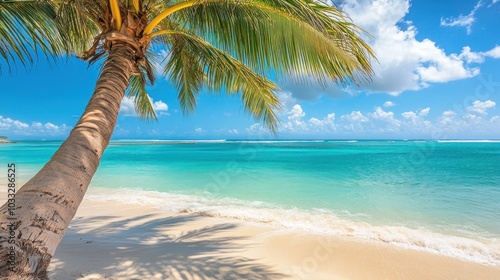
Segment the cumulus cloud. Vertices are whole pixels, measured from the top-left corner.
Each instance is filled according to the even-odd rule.
[[[459,59],[463,60],[468,63],[482,63],[484,60],[484,55],[480,53],[478,53],[472,52],[470,47],[467,46],[463,48],[462,51],[458,57]]]
[[[460,59],[464,61],[469,64],[472,63],[480,63],[484,62],[485,58],[488,57],[495,58],[500,58],[500,46],[497,46],[492,49],[488,51],[482,52],[473,52],[470,47],[467,46],[462,49],[462,51],[458,57]]]
[[[29,127],[29,125],[20,121],[11,119],[12,118],[5,118],[2,116],[0,116],[0,129],[12,129],[10,128],[19,129],[24,129]]]
[[[392,107],[394,107],[396,104],[394,102],[390,101],[385,101],[387,102],[384,102],[383,106],[387,108]]]
[[[375,76],[372,83],[364,86],[370,91],[387,93],[395,95],[408,90],[417,90],[427,87],[432,83],[440,83],[473,77],[479,74],[479,68],[465,66],[465,60],[475,60],[469,50],[465,50],[460,54],[448,54],[434,43],[431,39],[427,38],[420,41],[416,39],[417,29],[412,23],[403,19],[409,11],[410,5],[408,0],[347,0],[342,7],[351,17],[354,23],[359,25],[372,34],[373,38],[366,39],[372,46],[377,56],[379,63],[374,63]],[[401,27],[401,23],[405,24],[405,28]]]
[[[156,101],[152,102],[152,106],[155,111],[167,111],[168,109],[168,105],[162,101],[160,100],[158,101]],[[151,97],[150,99],[152,100]]]
[[[60,125],[56,125],[50,122],[43,124],[40,122],[34,122],[30,125],[21,121],[3,117],[4,116],[0,116],[0,130],[4,133],[16,135],[32,135],[37,134],[58,135],[62,135],[68,133],[71,128],[64,124]]]
[[[297,101],[296,98],[294,98],[291,92],[287,91],[281,91],[277,93],[277,96],[280,101],[281,102],[283,111],[290,111]]]
[[[56,131],[60,128],[58,126],[53,124],[49,122],[50,123],[46,123],[44,126],[46,129],[54,131]]]
[[[323,117],[315,117],[307,118],[307,114],[299,104],[295,104],[282,118],[282,122],[278,129],[281,134],[306,135],[333,135],[346,137],[346,135],[362,135],[366,136],[373,135],[392,135],[398,137],[405,135],[416,135],[431,138],[438,132],[440,136],[453,135],[470,131],[485,132],[497,131],[500,123],[500,116],[487,117],[496,104],[493,100],[476,100],[459,113],[453,110],[445,110],[433,119],[428,119],[432,108],[428,107],[413,111],[406,111],[399,114],[381,107],[376,107],[371,111],[366,112],[356,111],[341,115],[332,112]],[[254,124],[246,130],[250,135],[262,135],[268,132],[261,124]]]
[[[136,116],[135,107],[134,103],[133,98],[129,97],[124,97],[121,102],[119,114],[125,116]]]
[[[453,27],[455,26],[466,27],[467,33],[468,34],[472,33],[471,32],[471,28],[476,19],[475,14],[479,8],[483,6],[483,1],[481,0],[477,2],[472,11],[467,15],[461,15],[455,18],[452,17],[448,18],[441,18],[440,24],[443,26]]]
[[[402,124],[406,127],[405,131],[409,131],[417,129],[422,131],[428,128],[432,127],[432,123],[426,119],[430,111],[430,106],[419,111],[410,111],[404,112],[400,115],[403,117]]]
[[[137,116],[137,114],[135,110],[134,99],[133,97],[129,97],[127,96],[123,98],[120,106],[120,110],[119,114],[123,116]],[[163,115],[168,115],[167,110],[168,112],[168,105],[162,101],[161,100],[157,101],[154,101],[150,96],[149,98],[151,103],[154,111],[158,114]]]
[[[353,111],[349,114],[341,115],[340,119],[340,123],[339,125],[342,129],[343,130],[347,132],[364,132],[365,130],[365,126],[369,121],[368,117],[364,116],[360,111]]]
[[[400,120],[396,119],[394,113],[390,111],[385,111],[380,107],[376,107],[374,112],[368,114],[374,124],[375,127],[378,127],[379,130],[387,130],[391,131],[395,130],[400,127]]]
[[[325,117],[321,120],[316,118],[313,118],[309,119],[308,123],[314,131],[315,130],[324,130],[335,131],[337,128],[337,124],[335,124],[335,117],[336,117],[335,113],[330,113]]]
[[[492,49],[486,52],[480,53],[484,56],[495,58],[500,58],[500,46],[497,46]]]
[[[339,97],[347,94],[354,95],[364,90],[376,93],[387,93],[395,96],[405,91],[411,90],[416,91],[430,86],[434,83],[444,83],[457,80],[470,78],[480,74],[480,68],[476,64],[484,62],[485,57],[500,58],[500,46],[485,52],[473,52],[470,47],[465,46],[460,53],[448,53],[436,45],[432,38],[416,39],[418,29],[412,22],[404,20],[410,9],[410,0],[344,0],[341,5],[341,9],[347,12],[354,23],[370,33],[372,37],[365,36],[364,38],[372,47],[379,61],[373,61],[374,75],[370,83],[362,84],[358,87],[341,87],[332,82],[328,82],[326,87],[322,87],[311,78],[307,79],[305,83],[295,83],[289,80],[279,84],[284,91],[290,92],[294,98],[305,100],[314,100],[323,95],[334,97]],[[443,19],[444,23],[451,24],[451,19]],[[480,1],[471,16],[482,5]]]
[[[246,130],[249,134],[254,135],[265,135],[269,134],[269,130],[265,128],[259,123],[255,123],[246,129]]]
[[[301,119],[306,115],[302,108],[299,104],[295,104],[290,111],[287,112],[287,119],[288,121],[282,124],[284,130],[287,130],[292,131],[298,129],[302,129],[306,128],[307,124]]]
[[[467,112],[483,115],[487,115],[487,111],[492,108],[495,107],[496,103],[493,101],[489,100],[482,102],[478,100],[477,100],[473,102],[472,105],[467,107],[466,110]]]

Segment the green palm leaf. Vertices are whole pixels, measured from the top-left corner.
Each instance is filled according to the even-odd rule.
[[[171,16],[173,21],[184,22],[186,26],[211,43],[230,53],[261,74],[274,70],[279,77],[294,77],[313,76],[322,83],[329,78],[342,83],[347,78],[353,81],[369,77],[371,70],[369,59],[373,54],[371,50],[358,36],[358,30],[353,24],[346,20],[338,10],[315,2],[309,3],[301,1],[210,1],[179,11]],[[354,73],[359,70],[358,76]]]
[[[149,96],[146,91],[146,81],[142,75],[135,75],[130,78],[130,83],[127,94],[134,99],[135,109],[138,115],[142,119],[157,119],[156,115]]]
[[[258,119],[266,123],[272,131],[276,131],[277,119],[275,112],[280,110],[280,102],[273,92],[279,88],[269,80],[257,74],[251,69],[225,52],[215,47],[197,36],[179,31],[171,31],[168,35],[173,36],[177,41],[172,48],[165,70],[167,75],[179,89],[179,99],[183,109],[188,111],[193,109],[196,104],[195,97],[202,86],[213,92],[225,91],[230,94],[241,92],[244,106],[246,111],[251,113]]]
[[[59,31],[56,27],[56,14],[55,10],[56,6],[50,1],[13,1],[0,1],[0,54],[10,68],[11,62],[15,63],[17,59],[22,65],[27,66],[33,62],[37,57],[40,50],[45,56],[53,58],[66,52],[66,46]]]

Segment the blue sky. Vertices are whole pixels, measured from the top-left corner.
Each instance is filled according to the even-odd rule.
[[[377,54],[378,62],[374,63],[375,75],[371,83],[343,88],[331,84],[326,90],[317,85],[299,85],[286,81],[278,83],[282,90],[278,94],[284,106],[277,138],[326,139],[405,139],[409,138],[442,139],[500,139],[500,6],[500,0],[464,1],[440,0],[347,0],[337,2],[342,9],[348,12],[353,21],[372,34],[373,38],[366,38]],[[19,69],[10,75],[6,70],[1,74],[0,133],[14,139],[64,139],[83,111],[93,91],[98,71],[77,59],[73,58],[54,66],[41,59],[29,72]],[[177,102],[176,89],[161,78],[149,91],[158,115],[158,121],[144,122],[136,117],[130,100],[124,100],[113,139],[223,139],[270,138],[268,131],[243,111],[238,96],[200,94],[196,113],[184,117]]]

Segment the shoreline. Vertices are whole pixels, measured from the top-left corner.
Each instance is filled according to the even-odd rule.
[[[76,279],[85,280],[124,279],[307,279],[315,280],[362,279],[497,279],[500,274],[500,266],[486,265],[428,252],[404,248],[378,241],[352,237],[318,234],[248,221],[206,216],[193,213],[180,213],[160,210],[148,205],[96,200],[85,198],[79,208],[52,260],[48,270],[49,279],[57,280]],[[5,187],[0,192],[0,204],[5,202]]]
[[[500,266],[500,244],[496,238],[475,235],[471,232],[461,233],[433,231],[428,228],[418,228],[395,224],[373,224],[367,221],[362,221],[339,216],[325,209],[309,210],[294,208],[286,208],[260,201],[253,201],[254,205],[248,205],[249,202],[232,198],[211,198],[200,195],[174,193],[123,188],[116,189],[100,188],[94,188],[87,193],[86,199],[101,201],[110,201],[120,203],[130,203],[140,205],[169,213],[191,213],[206,217],[220,218],[232,221],[241,221],[254,223],[259,225],[276,227],[282,230],[294,231],[326,236],[351,237],[362,240],[379,242],[400,248],[426,252],[436,254],[487,265]]]
[[[432,253],[402,248],[384,243],[352,237],[339,237],[316,234],[295,230],[285,230],[278,227],[251,222],[203,216],[195,214],[162,211],[143,205],[84,199],[62,242],[58,248],[49,268],[50,279],[258,279],[439,279],[495,279],[500,273],[500,267],[470,262]]]

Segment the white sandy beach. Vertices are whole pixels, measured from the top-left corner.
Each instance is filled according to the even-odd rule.
[[[385,243],[345,237],[340,238],[281,229],[263,224],[202,216],[184,213],[168,213],[139,205],[87,200],[85,199],[58,249],[49,268],[50,279],[230,279],[424,279],[500,279],[500,267],[468,262],[435,254],[396,247]]]

